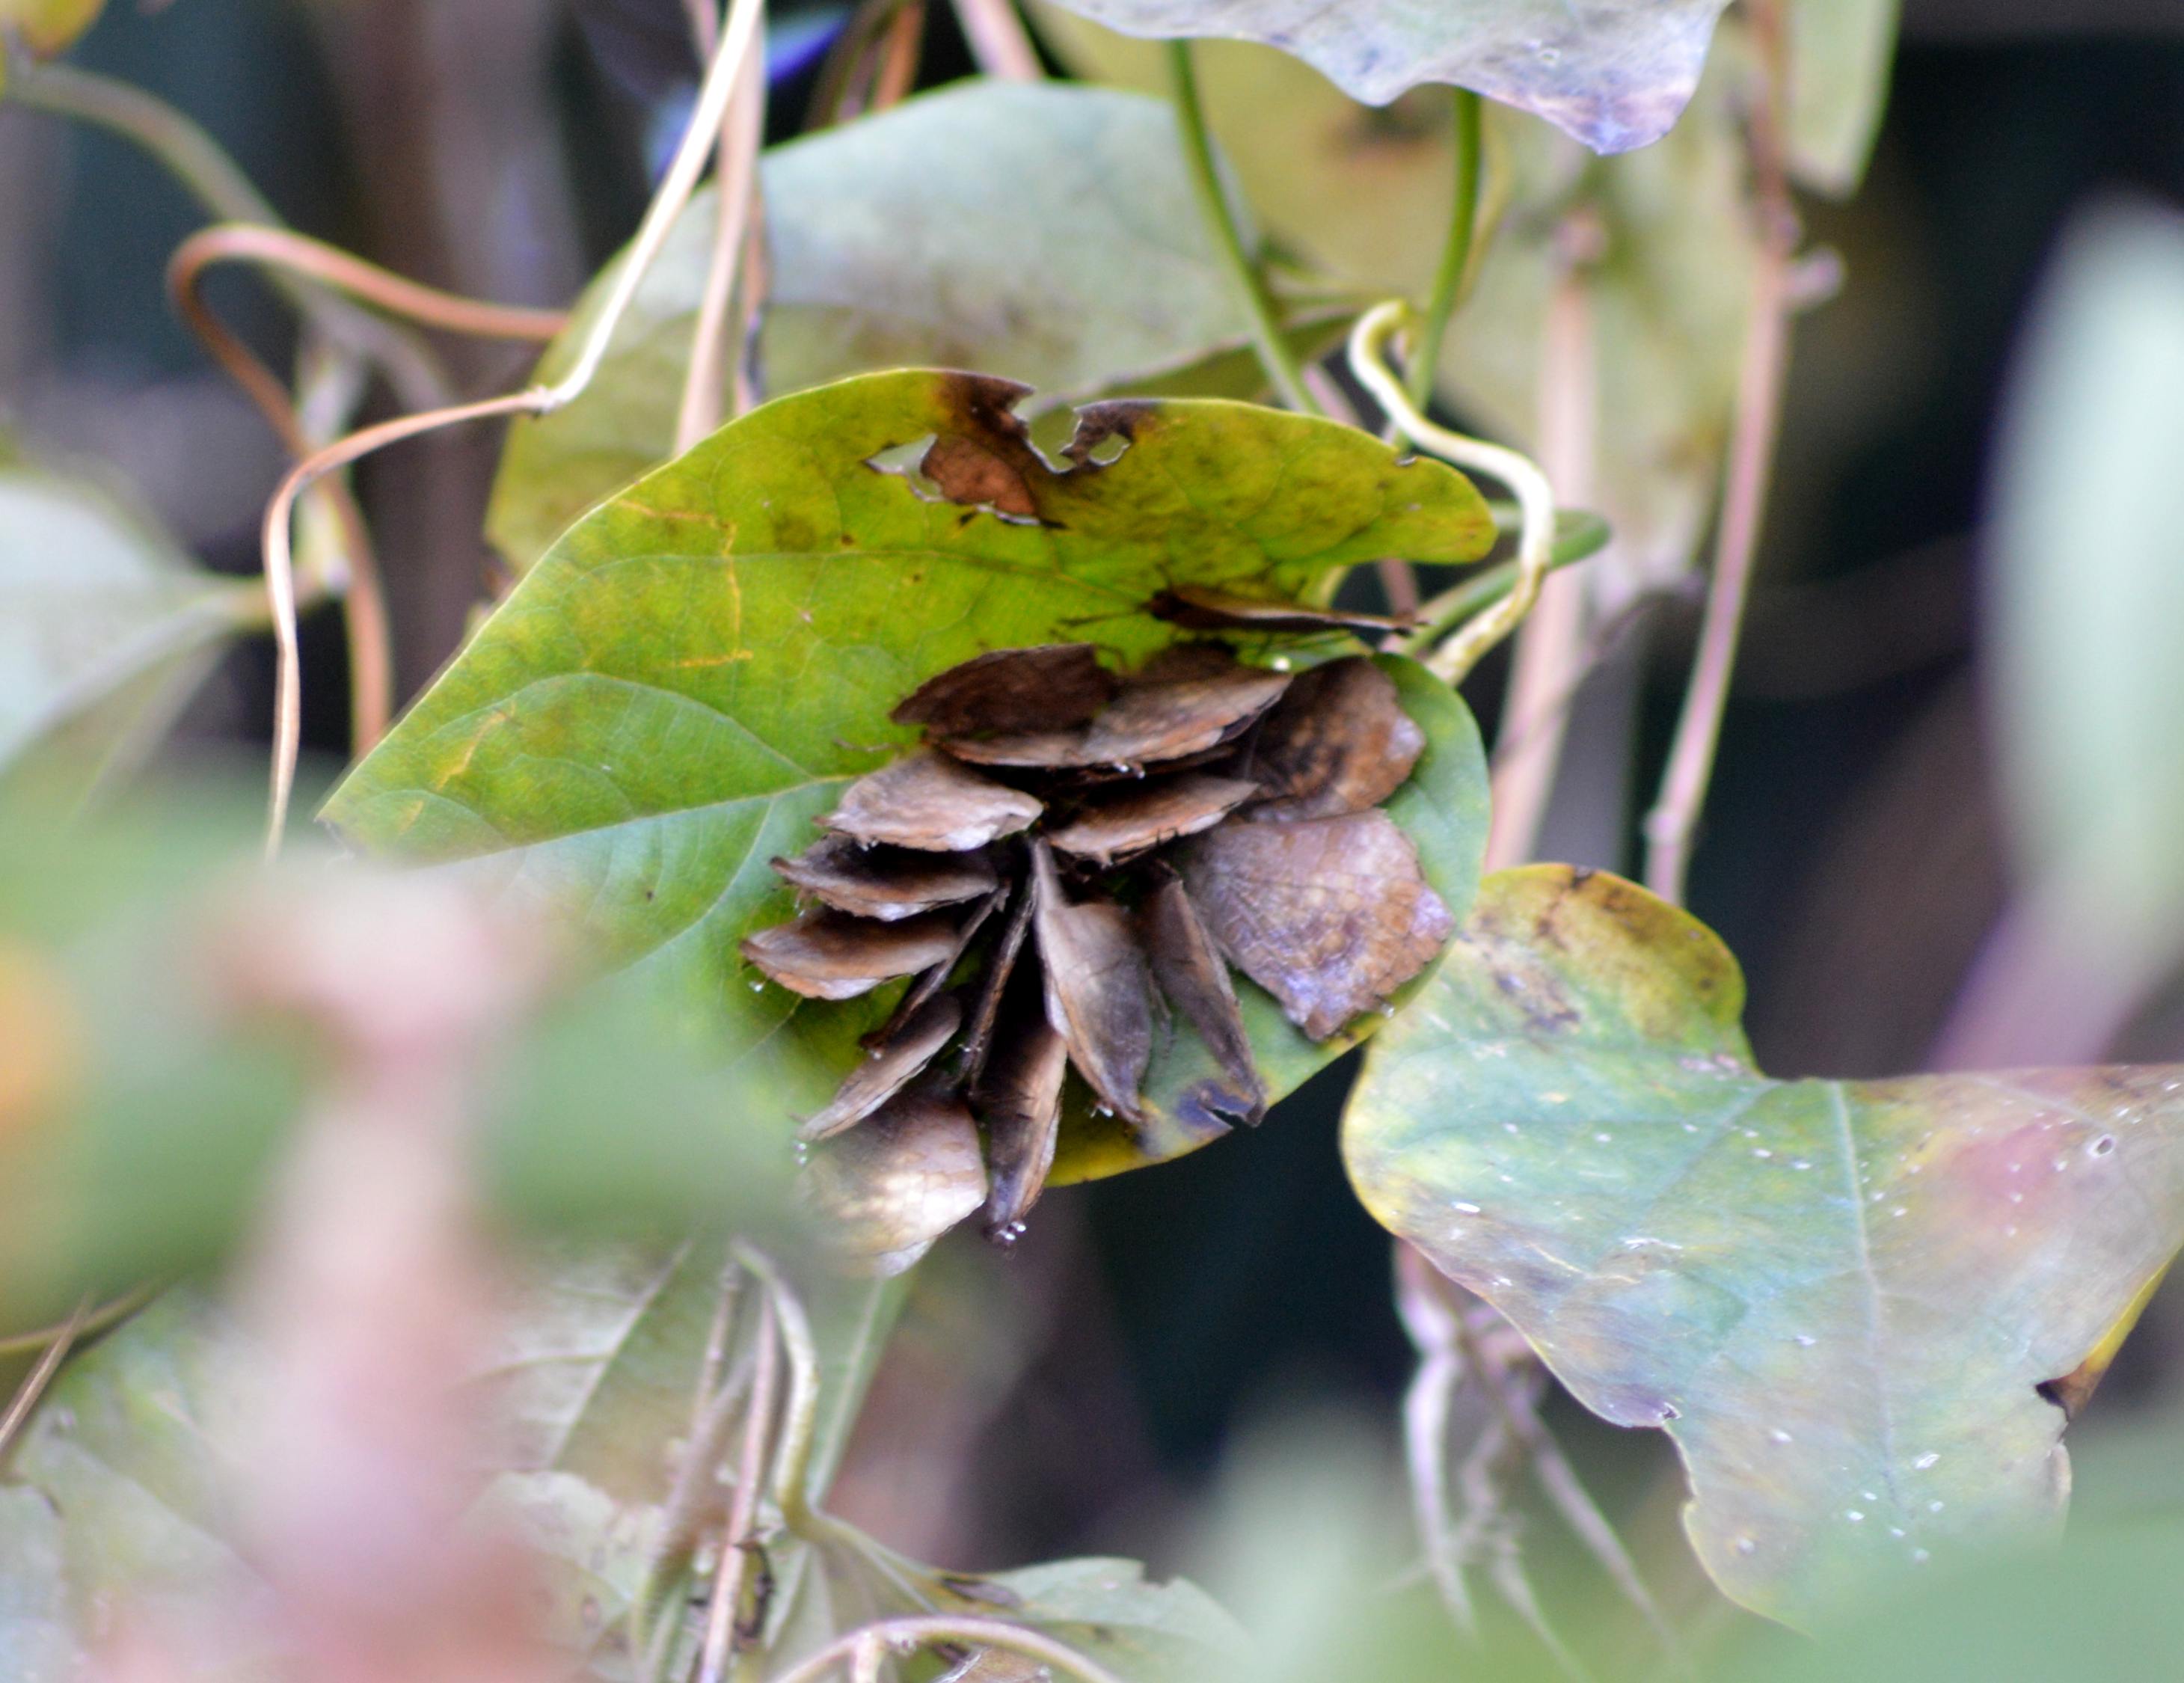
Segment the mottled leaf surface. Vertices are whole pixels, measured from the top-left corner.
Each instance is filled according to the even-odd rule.
[[[1062,0],[1072,10],[1127,35],[1166,38],[1222,37],[1260,42],[1295,54],[1357,100],[1381,106],[1421,83],[1454,83],[1546,119],[1600,153],[1618,153],[1647,145],[1667,133],[1692,95],[1724,0],[1356,0],[1339,7],[1315,0]]]
[[[1193,200],[1171,109],[1165,100],[1095,88],[971,81],[769,151],[762,161],[770,282],[760,352],[764,390],[779,395],[861,372],[906,365],[962,366],[1023,381],[1051,401],[1086,396],[1197,363],[1248,340],[1248,324]],[[693,200],[643,284],[587,396],[551,416],[513,426],[488,521],[492,538],[515,566],[527,566],[577,514],[666,458],[717,220],[710,189]],[[611,278],[596,281],[541,374],[564,368]]]
[[[1853,1591],[1947,1563],[2010,1532],[2053,1523],[2069,1489],[2063,1413],[2035,1388],[2070,1373],[2103,1343],[2184,1240],[2184,1067],[1923,1076],[1882,1082],[1771,1081],[1755,1070],[1738,1023],[1744,988],[1734,959],[1703,925],[1619,878],[1540,866],[1493,877],[1436,978],[1375,1048],[1344,1126],[1351,1179],[1377,1218],[1512,1318],[1579,1398],[1616,1423],[1667,1426],[1691,1473],[1687,1529],[1708,1572],[1739,1602],[1790,1622],[1808,1622]]]
[[[1786,10],[1789,27],[1788,148],[1791,169],[1805,185],[1840,198],[1855,192],[1864,174],[1880,128],[1895,57],[1902,0],[1792,0]]]
[[[860,1004],[809,1006],[743,965],[735,944],[790,914],[794,897],[767,861],[805,846],[846,784],[916,741],[888,713],[928,677],[978,653],[1095,633],[1120,666],[1134,665],[1178,635],[1139,607],[1178,577],[1265,594],[1312,594],[1340,567],[1390,553],[1451,561],[1476,557],[1491,531],[1482,500],[1461,476],[1430,462],[1406,463],[1354,428],[1241,404],[1185,401],[1087,410],[1089,434],[1123,448],[1109,465],[1051,468],[1011,430],[1004,387],[965,376],[907,371],[858,379],[767,404],[588,515],[523,581],[437,683],[335,794],[326,816],[360,847],[415,861],[456,861],[567,911],[605,954],[682,991],[721,1031],[727,1064],[802,1115],[822,1106],[893,1000],[883,987]],[[1420,670],[1404,664],[1405,704],[1437,745],[1390,808],[1413,834],[1437,889],[1453,908],[1468,904],[1483,826],[1484,777],[1474,728],[1459,701]],[[1039,513],[1034,521],[956,504],[872,459],[945,435],[1011,463]],[[1268,1048],[1269,1086],[1283,1091],[1319,1062]],[[1160,1135],[1149,1152],[1171,1156],[1191,1141]]]

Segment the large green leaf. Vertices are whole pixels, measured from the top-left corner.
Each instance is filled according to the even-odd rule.
[[[359,846],[418,861],[461,861],[564,907],[612,961],[644,966],[717,1024],[731,1070],[768,1096],[754,1112],[816,1109],[857,1056],[856,1040],[892,1004],[890,989],[846,1005],[816,1006],[760,981],[735,950],[740,937],[787,916],[793,900],[766,861],[802,846],[844,785],[913,739],[887,712],[925,677],[983,650],[1090,636],[1123,662],[1139,660],[1177,634],[1141,607],[1161,588],[1184,581],[1300,597],[1326,588],[1341,567],[1390,553],[1455,562],[1482,554],[1492,531],[1484,503],[1461,475],[1431,461],[1404,462],[1368,435],[1313,418],[1214,400],[1120,404],[1085,410],[1072,466],[1056,471],[1027,446],[1007,409],[1016,388],[968,376],[904,371],[852,380],[767,404],[599,507],[564,535],[427,694],[334,794],[326,816]],[[1468,905],[1482,822],[1483,761],[1462,704],[1421,673],[1404,686],[1435,738],[1430,798],[1397,807],[1452,910]],[[989,461],[1017,512],[959,505],[876,462],[929,437]],[[1130,1162],[1190,1148],[1204,1134],[1157,1128]],[[1297,1054],[1279,1035],[1260,1043],[1273,1074],[1295,1070]]]
[[[1708,1570],[1738,1601],[1792,1623],[1810,1620],[1847,1595],[2058,1517],[2069,1482],[2062,1410],[2036,1389],[2100,1357],[2184,1239],[2184,1068],[2162,1067],[1916,1077],[1886,1082],[1772,1081],[1753,1068],[1738,1023],[1743,983],[1730,954],[1696,920],[1615,877],[1539,866],[1492,877],[1436,980],[1374,1048],[1345,1125],[1346,1157],[1359,1191],[1377,1218],[1511,1318],[1580,1399],[1618,1424],[1667,1426],[1691,1475],[1687,1529]]]
[[[1648,145],[1669,131],[1691,97],[1724,0],[1357,0],[1338,8],[1314,0],[1061,0],[1072,10],[1126,35],[1162,38],[1220,37],[1262,42],[1298,55],[1357,100],[1382,105],[1422,83],[1454,83],[1546,119],[1601,153],[1618,153]]]
[[[1598,239],[1583,269],[1598,393],[1595,484],[1585,499],[1609,519],[1618,543],[1593,569],[1621,569],[1633,588],[1654,584],[1686,566],[1708,518],[1728,421],[1750,291],[1752,231],[1747,208],[1738,82],[1746,62],[1736,30],[1729,25],[1685,118],[1658,145],[1600,164],[1542,125],[1513,111],[1488,110],[1488,206],[1500,206],[1468,298],[1452,320],[1438,374],[1440,393],[1474,426],[1528,447],[1537,443],[1544,327],[1558,277],[1568,266],[1565,220],[1583,209]],[[1358,104],[1297,59],[1268,47],[1223,40],[1199,47],[1199,79],[1211,125],[1253,212],[1272,237],[1322,273],[1372,294],[1426,295],[1446,237],[1451,198],[1451,128],[1447,100],[1415,93],[1383,111]],[[1043,3],[1032,11],[1046,42],[1075,72],[1127,86],[1158,92],[1167,81],[1160,51]]]
[[[60,1683],[81,1675],[81,1658],[71,1636],[66,1605],[58,1514],[42,1493],[23,1486],[0,1485],[0,1674],[19,1683]]]
[[[1101,89],[983,81],[964,82],[768,152],[762,164],[770,281],[760,351],[766,389],[779,395],[861,372],[900,366],[959,365],[1028,382],[1048,401],[1082,397],[1185,367],[1248,340],[1236,293],[1195,207],[1171,109],[1166,103]],[[714,234],[716,210],[709,191],[685,210],[615,337],[606,361],[583,398],[549,417],[516,423],[510,434],[488,520],[493,539],[518,567],[527,566],[579,512],[667,458]],[[612,276],[596,281],[541,371],[549,378],[565,365]]]
[[[225,638],[233,635],[263,598],[257,587],[204,572],[149,521],[92,482],[11,461],[0,465],[0,770],[20,760],[49,738],[65,738],[69,756],[93,766],[155,739],[192,689]]]

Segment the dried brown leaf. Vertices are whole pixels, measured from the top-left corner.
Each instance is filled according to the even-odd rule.
[[[1035,915],[1048,1019],[1065,1038],[1071,1060],[1103,1103],[1130,1122],[1143,1120],[1139,1087],[1151,1053],[1153,1003],[1145,961],[1127,913],[1112,902],[1069,903],[1049,848],[1040,842],[1034,846]]]
[[[1193,630],[1307,633],[1331,631],[1349,631],[1373,634],[1408,630],[1418,623],[1415,619],[1339,610],[1315,608],[1291,601],[1254,598],[1194,585],[1178,585],[1158,593],[1145,604],[1145,611],[1156,617]]]
[[[861,842],[887,844],[925,851],[962,852],[981,847],[1000,837],[1022,830],[1039,816],[1044,806],[1037,799],[983,777],[945,755],[923,749],[911,753],[850,783],[833,812],[819,821],[824,828]]]
[[[1421,874],[1413,843],[1385,813],[1376,809],[1332,818],[1259,823],[1229,822],[1189,844],[1184,872],[1192,899],[1220,948],[1237,967],[1275,996],[1290,1018],[1314,1039],[1326,1039],[1362,1011],[1379,1006],[1437,956],[1454,929],[1454,918]]]
[[[976,1086],[986,1060],[1001,1003],[1025,940],[1035,909],[1035,895],[1028,883],[1023,886],[988,961],[965,1030],[959,1073],[963,1079]]]
[[[844,1081],[828,1105],[805,1122],[799,1136],[807,1141],[823,1140],[850,1128],[889,1100],[928,1066],[956,1033],[962,1019],[961,1006],[953,995],[943,994],[928,999],[884,1045],[871,1052]]]
[[[929,679],[894,709],[889,717],[897,723],[924,726],[939,735],[1006,734],[1071,729],[1086,724],[1117,694],[1117,680],[1099,660],[1092,644],[1072,644],[997,650],[960,664]]]
[[[885,1049],[907,1024],[947,983],[981,928],[1006,898],[1006,889],[998,888],[972,910],[957,930],[949,955],[920,974],[882,1028],[863,1038],[868,1049]]]
[[[1037,502],[1022,468],[965,435],[952,433],[937,437],[923,456],[919,469],[949,500],[973,507],[989,507],[999,514],[1034,521],[1039,518]]]
[[[999,879],[991,861],[981,853],[952,855],[860,843],[844,834],[825,837],[794,857],[775,857],[771,865],[787,882],[835,910],[859,917],[894,921],[991,894]]]
[[[958,931],[955,920],[939,911],[891,922],[872,922],[825,910],[805,912],[787,922],[757,932],[739,943],[742,955],[779,984],[807,997],[838,1000],[861,995],[886,980],[924,971],[948,959],[956,948]]]
[[[879,1275],[896,1274],[916,1262],[939,1236],[976,1211],[986,1200],[986,1177],[977,1129],[969,1110],[950,1096],[913,1089],[898,1095],[863,1122],[815,1151],[803,1173],[802,1189],[808,1204],[833,1227],[828,1240],[844,1260],[861,1271]]]
[[[1335,660],[1300,674],[1264,721],[1251,745],[1249,771],[1270,797],[1247,815],[1256,819],[1303,819],[1357,812],[1377,805],[1405,781],[1425,747],[1424,733],[1401,708],[1393,679],[1368,659],[1357,657]]]
[[[1200,917],[1182,881],[1170,874],[1155,889],[1139,908],[1139,920],[1153,973],[1168,1000],[1192,1025],[1214,1056],[1227,1081],[1203,1081],[1182,1097],[1179,1106],[1201,1112],[1208,1118],[1233,1117],[1254,1125],[1264,1117],[1268,1097],[1254,1058],[1226,964]]]
[[[1256,783],[1207,773],[1194,772],[1130,787],[1119,794],[1089,801],[1069,822],[1046,833],[1051,845],[1062,852],[1106,864],[1176,839],[1207,830],[1259,791]]]
[[[1066,1039],[1043,1016],[1029,1013],[1004,1033],[977,1091],[976,1102],[987,1128],[991,1184],[986,1206],[988,1231],[1000,1234],[1020,1220],[1039,1197],[1055,1154],[1063,1084],[1068,1062]]]

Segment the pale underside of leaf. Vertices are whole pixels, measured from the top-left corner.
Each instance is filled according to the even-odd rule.
[[[1772,1082],[1756,1073],[1736,1023],[1743,995],[1734,962],[1704,927],[1619,879],[1543,866],[1493,878],[1451,955],[1408,1017],[1377,1045],[1345,1125],[1351,1178],[1377,1217],[1511,1317],[1580,1398],[1618,1424],[1666,1425],[1691,1473],[1687,1527],[1709,1573],[1747,1607],[1799,1623],[1848,1596],[2057,1519],[2068,1484],[2061,1412],[2036,1389],[2077,1368],[2184,1242],[2184,1069],[2169,1067],[1935,1076],[1876,1083]]]

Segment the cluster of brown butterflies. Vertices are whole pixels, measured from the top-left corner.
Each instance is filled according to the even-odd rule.
[[[916,978],[830,1103],[802,1124],[806,1143],[855,1133],[914,1191],[872,1190],[839,1173],[831,1204],[840,1215],[903,1195],[944,1204],[909,1223],[916,1248],[898,1255],[883,1234],[869,1259],[892,1267],[983,1203],[989,1234],[1013,1238],[1052,1165],[1068,1069],[1073,1066],[1099,1110],[1143,1123],[1143,1082],[1170,1005],[1206,1045],[1217,1073],[1170,1100],[1171,1112],[1203,1132],[1260,1119],[1268,1104],[1227,965],[1264,987],[1304,1034],[1323,1041],[1387,998],[1435,958],[1453,930],[1451,914],[1424,879],[1412,840],[1378,805],[1407,778],[1425,744],[1387,674],[1367,658],[1340,658],[1296,673],[1241,664],[1224,644],[1186,641],[1119,675],[1086,643],[999,650],[942,672],[902,701],[889,716],[924,729],[926,744],[850,784],[811,848],[772,864],[811,905],[793,919],[744,940],[744,956],[780,985],[816,1000],[847,1000],[904,976]],[[1220,628],[1241,610],[1172,594],[1154,611],[1195,628]],[[1254,631],[1312,630],[1368,620],[1302,610],[1248,621]],[[870,1209],[883,1229],[902,1212]]]

